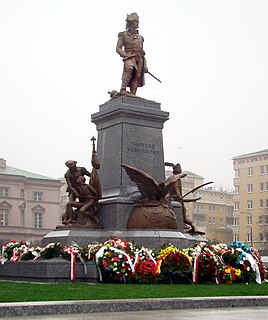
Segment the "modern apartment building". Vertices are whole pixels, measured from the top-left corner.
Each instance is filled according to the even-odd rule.
[[[233,181],[234,187],[234,205],[233,228],[233,234],[234,240],[244,241],[260,250],[268,250],[268,167],[268,149],[264,150],[233,157],[233,161],[234,177]]]
[[[58,180],[9,166],[8,167],[5,160],[1,158],[0,161],[0,243],[6,242],[12,240],[19,240],[40,241],[44,235],[53,229],[60,223],[60,189],[62,182]]]
[[[198,230],[205,232],[205,236],[208,240],[227,243],[232,242],[233,202],[233,194],[226,191],[216,191],[209,185],[208,187],[204,187],[195,191],[193,194],[189,194],[186,198],[201,197],[201,199],[196,202],[185,202],[185,206],[187,210],[187,216],[191,219]],[[189,171],[184,171],[188,175],[182,179],[182,185],[183,195],[185,194],[194,188],[204,183],[204,178],[201,176]],[[168,177],[172,172],[167,172]]]

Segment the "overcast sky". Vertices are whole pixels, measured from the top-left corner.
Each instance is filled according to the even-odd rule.
[[[118,32],[125,30],[126,13],[138,12],[140,19],[140,34],[146,39],[144,44],[149,70],[162,80],[162,85],[146,74],[146,85],[136,93],[141,97],[161,103],[162,110],[170,112],[170,120],[165,123],[163,133],[164,139],[165,161],[180,162],[183,170],[191,170],[225,189],[232,187],[232,157],[268,148],[267,138],[268,104],[268,41],[268,0],[174,0],[162,1],[126,0],[122,1],[56,0],[0,0],[0,109],[1,119],[0,132],[1,140],[0,157],[5,158],[8,165],[56,178],[63,176],[66,170],[65,161],[71,158],[90,169],[91,137],[96,134],[95,125],[91,123],[91,114],[99,111],[99,105],[109,100],[108,91],[120,89],[122,68],[122,60],[115,51]]]

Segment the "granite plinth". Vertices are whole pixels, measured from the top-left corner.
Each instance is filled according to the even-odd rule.
[[[171,243],[181,249],[191,246],[200,241],[207,241],[201,235],[192,235],[172,230],[163,230],[165,229],[157,230],[123,230],[119,231],[115,230],[99,230],[71,229],[65,228],[67,229],[56,230],[52,231],[45,236],[42,241],[43,245],[53,242],[59,242],[63,245],[72,245],[75,243],[82,247],[95,242],[102,243],[113,238],[119,238],[152,248],[159,249],[164,243]]]
[[[59,257],[47,260],[27,261],[22,261],[14,262],[6,261],[0,268],[0,280],[9,279],[21,281],[43,282],[52,283],[65,282],[65,283],[70,281],[71,269],[71,263]],[[89,282],[93,283],[98,282],[99,276],[97,268],[94,262],[86,261],[86,268],[79,262],[76,263],[76,281],[81,282]]]
[[[111,197],[122,195],[128,195],[137,189],[120,165],[125,164],[134,166],[143,170],[152,176],[155,180],[159,181],[165,179],[162,132],[163,124],[168,118],[168,113],[160,110],[160,104],[152,101],[137,98],[122,97],[109,101],[100,106],[100,111],[91,116],[92,122],[96,124],[98,135],[97,151],[100,164],[99,176],[102,182],[103,198]]]

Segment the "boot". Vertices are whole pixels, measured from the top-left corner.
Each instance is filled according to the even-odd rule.
[[[130,85],[130,90],[131,94],[136,95],[138,84],[138,80],[133,80]]]
[[[124,73],[122,79],[122,84],[121,86],[120,93],[124,95],[124,93],[125,95],[127,91],[126,89],[128,85],[131,78],[131,74],[129,73]]]

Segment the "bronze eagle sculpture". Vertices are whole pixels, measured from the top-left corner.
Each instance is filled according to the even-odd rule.
[[[133,181],[137,186],[141,194],[143,199],[147,200],[151,200],[160,201],[164,199],[171,189],[174,184],[181,178],[185,177],[188,174],[184,173],[174,175],[163,181],[158,182],[148,174],[142,170],[128,165],[120,164],[125,170],[131,181]]]

